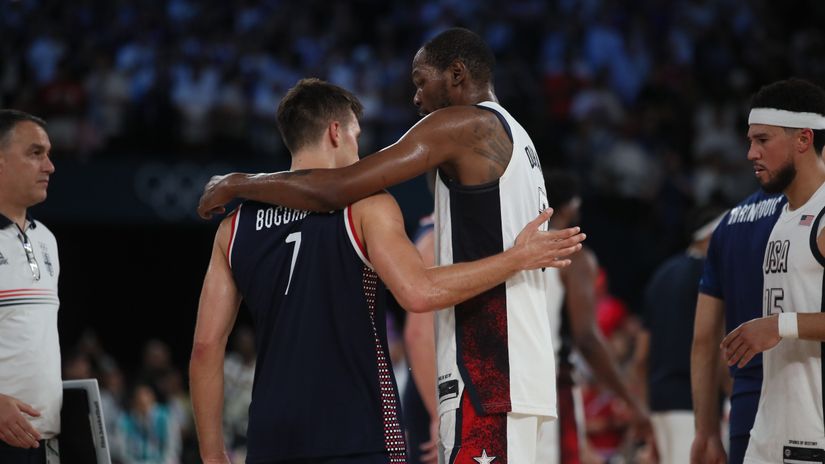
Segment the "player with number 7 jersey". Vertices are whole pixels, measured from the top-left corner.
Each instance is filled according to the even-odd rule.
[[[551,213],[537,210],[510,247],[484,259],[442,267],[427,268],[406,234],[400,209],[390,194],[379,192],[334,212],[316,213],[246,201],[219,225],[201,296],[190,367],[191,391],[201,456],[205,462],[226,464],[230,461],[223,447],[221,420],[223,363],[226,341],[243,298],[255,325],[257,359],[247,435],[248,445],[247,463],[300,463],[393,464],[406,462],[405,442],[400,422],[397,391],[388,354],[384,308],[385,286],[405,309],[416,312],[432,311],[456,304],[490,289],[522,271],[565,266],[570,260],[560,259],[580,249],[584,237],[576,227],[555,232],[542,230]],[[290,90],[279,108],[279,126],[293,155],[292,169],[336,167],[356,163],[360,105],[348,91],[315,79],[304,79]],[[312,119],[296,126],[290,118],[312,115]]]

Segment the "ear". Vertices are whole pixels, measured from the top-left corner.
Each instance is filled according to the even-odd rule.
[[[464,62],[458,59],[456,59],[450,64],[448,68],[450,83],[451,85],[456,86],[460,85],[461,83],[469,78],[468,74],[469,72]]]
[[[797,135],[796,142],[799,152],[807,152],[812,147],[813,141],[813,132],[810,128],[806,128],[800,130]]]
[[[340,144],[341,134],[341,125],[339,121],[333,121],[329,123],[327,130],[327,134],[331,143],[333,147],[337,148]]]

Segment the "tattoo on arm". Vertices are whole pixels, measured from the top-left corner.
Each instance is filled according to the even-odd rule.
[[[495,163],[491,168],[491,172],[495,171],[496,175],[501,175],[508,165],[512,154],[512,146],[497,118],[485,118],[474,125],[469,138],[473,152]]]

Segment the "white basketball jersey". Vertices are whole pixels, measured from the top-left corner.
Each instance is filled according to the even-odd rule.
[[[465,302],[438,312],[436,322],[439,413],[458,408],[462,393],[466,390],[476,410],[482,414],[511,412],[556,417],[555,361],[547,296],[547,275],[541,270],[518,273],[504,283]],[[548,205],[541,168],[534,145],[525,130],[498,103],[484,102],[477,106],[495,113],[513,141],[513,152],[506,170],[498,180],[485,185],[461,186],[439,170],[435,194],[436,260],[441,265],[480,259],[512,247],[519,232]]]
[[[825,429],[823,411],[823,389],[822,342],[796,339],[782,339],[778,345],[763,354],[764,377],[757,415],[745,459],[746,463],[772,463],[822,462],[825,457]],[[823,286],[825,282],[825,259],[817,248],[816,238],[825,224],[821,215],[825,209],[825,183],[804,205],[791,212],[785,204],[766,247],[763,263],[764,280],[763,299],[763,315],[778,314],[782,312],[817,313],[823,311]]]

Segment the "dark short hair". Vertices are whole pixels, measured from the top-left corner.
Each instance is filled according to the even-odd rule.
[[[330,122],[336,120],[345,121],[350,119],[349,110],[353,112],[356,118],[360,118],[363,111],[363,107],[359,100],[350,92],[338,86],[316,78],[306,78],[298,81],[296,85],[289,90],[279,104],[277,111],[277,124],[285,145],[290,152],[294,153],[307,145],[316,142]]]
[[[0,109],[0,146],[4,146],[8,141],[8,137],[11,132],[18,123],[26,121],[30,121],[38,125],[45,130],[47,126],[46,122],[43,119],[22,111],[11,109]]]
[[[579,182],[576,176],[570,172],[558,170],[544,171],[544,178],[547,190],[547,194],[549,206],[555,209],[561,208],[571,202],[575,197],[580,196],[580,191]]]
[[[493,82],[493,70],[495,66],[495,57],[490,47],[479,35],[467,29],[461,28],[451,28],[442,32],[423,45],[425,63],[434,67],[439,71],[444,71],[456,60],[462,61],[466,66],[472,78],[478,82]]]
[[[758,108],[770,108],[798,112],[809,112],[825,116],[825,90],[809,81],[798,78],[790,78],[790,79],[778,81],[762,87],[753,97],[751,103],[751,109]],[[814,136],[813,145],[818,155],[825,145],[825,130],[813,130]]]

